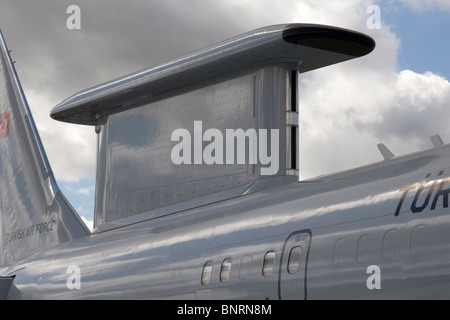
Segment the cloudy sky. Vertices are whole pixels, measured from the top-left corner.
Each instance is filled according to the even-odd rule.
[[[209,0],[147,0],[84,0],[80,1],[42,0],[0,0],[0,25],[12,54],[16,67],[55,175],[60,187],[81,216],[88,220],[93,220],[95,175],[96,137],[93,128],[56,122],[49,117],[50,108],[76,92],[126,74],[161,63],[247,31],[268,25],[282,23],[315,23],[332,25],[356,30],[372,36],[378,44],[374,52],[362,58],[302,75],[300,81],[300,166],[302,179],[376,162],[383,159],[375,146],[382,141],[397,156],[431,147],[430,136],[439,134],[445,142],[450,142],[450,82],[450,65],[447,60],[450,55],[450,0],[444,0]],[[67,29],[67,21],[72,16],[66,12],[70,4],[80,7],[80,30]]]

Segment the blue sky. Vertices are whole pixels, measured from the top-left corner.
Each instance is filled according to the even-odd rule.
[[[383,141],[396,156],[430,147],[429,136],[439,133],[445,142],[450,142],[450,129],[447,125],[450,114],[450,67],[448,61],[450,54],[450,0],[276,0],[218,0],[204,1],[196,0],[140,1],[98,0],[57,1],[0,0],[0,26],[13,53],[18,73],[51,165],[61,189],[80,215],[89,221],[93,221],[96,160],[96,135],[93,128],[57,122],[49,118],[49,111],[61,101],[81,90],[138,70],[169,60],[253,29],[273,24],[299,22],[333,25],[363,32],[373,37],[377,43],[376,50],[366,57],[302,75],[300,79],[300,175],[303,179],[383,160],[375,145]],[[75,3],[81,8],[81,30],[68,30],[66,8]],[[366,22],[369,17],[366,9],[372,4],[380,7],[381,28],[369,29]]]
[[[77,181],[69,181],[59,180],[58,185],[61,190],[80,216],[85,218],[85,222],[92,228],[91,224],[93,220],[93,216],[95,201],[95,179],[81,179]]]
[[[394,9],[390,4],[382,6],[380,6],[383,19],[387,25],[392,26],[392,30],[398,35],[401,40],[401,47],[399,51],[398,61],[400,69],[409,69],[419,73],[423,73],[427,71],[442,75],[450,80],[450,65],[449,61],[450,53],[450,37],[448,33],[450,29],[450,12],[437,8],[429,10],[417,11],[407,6],[401,5]]]

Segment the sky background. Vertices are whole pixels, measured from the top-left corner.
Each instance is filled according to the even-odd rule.
[[[448,61],[450,54],[450,0],[383,0],[379,1],[357,0],[181,0],[151,1],[85,0],[81,1],[47,0],[0,0],[0,25],[12,54],[17,71],[59,186],[80,215],[92,226],[94,206],[96,151],[96,136],[94,128],[57,122],[49,117],[50,110],[61,101],[79,91],[129,73],[161,63],[253,29],[280,23],[315,23],[344,27],[368,34],[375,39],[378,47],[368,56],[301,75],[299,83],[300,101],[300,178],[305,179],[379,161],[383,159],[376,146],[381,141],[397,156],[432,147],[429,136],[439,134],[445,143],[450,142],[450,65]],[[71,15],[65,12],[70,5],[78,5],[81,11],[80,30],[68,30],[66,23]],[[373,4],[379,7],[379,17],[370,9]],[[380,27],[372,25],[380,17]]]

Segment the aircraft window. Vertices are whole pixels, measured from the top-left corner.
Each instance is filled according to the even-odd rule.
[[[226,258],[222,263],[220,274],[220,281],[221,283],[228,282],[230,275],[232,262],[231,258]]]
[[[302,248],[299,246],[295,246],[290,250],[288,264],[287,269],[289,274],[295,274],[299,270],[301,258],[301,254]]]
[[[204,286],[208,285],[210,282],[212,273],[213,265],[212,261],[209,261],[204,264],[202,273],[201,284]]]
[[[344,238],[337,240],[334,247],[333,258],[332,262],[335,267],[342,267],[347,260],[348,262],[349,256],[349,243],[348,239]]]
[[[427,230],[426,225],[421,225],[415,226],[412,230],[410,236],[409,251],[412,256],[419,256],[424,253],[425,249],[425,244],[427,237]]]
[[[274,251],[270,251],[265,254],[263,264],[262,273],[264,277],[268,277],[273,273],[275,262],[275,256],[276,256]]]
[[[249,278],[251,274],[252,268],[252,262],[253,260],[252,255],[245,255],[241,260],[239,275],[239,277],[241,280],[245,280]]]
[[[374,242],[372,238],[371,234],[364,234],[359,238],[358,243],[356,258],[358,262],[363,263],[367,262],[371,257],[372,254],[373,256],[373,248]]]
[[[386,260],[392,260],[397,255],[398,247],[398,232],[395,228],[391,230],[387,231],[385,235],[384,235],[382,247],[382,258]]]

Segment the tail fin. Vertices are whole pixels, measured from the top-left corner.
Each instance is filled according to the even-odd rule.
[[[3,36],[0,30],[0,180],[0,266],[19,259],[43,249],[81,237],[86,236],[90,233],[88,229],[60,191],[56,183],[34,123]]]

